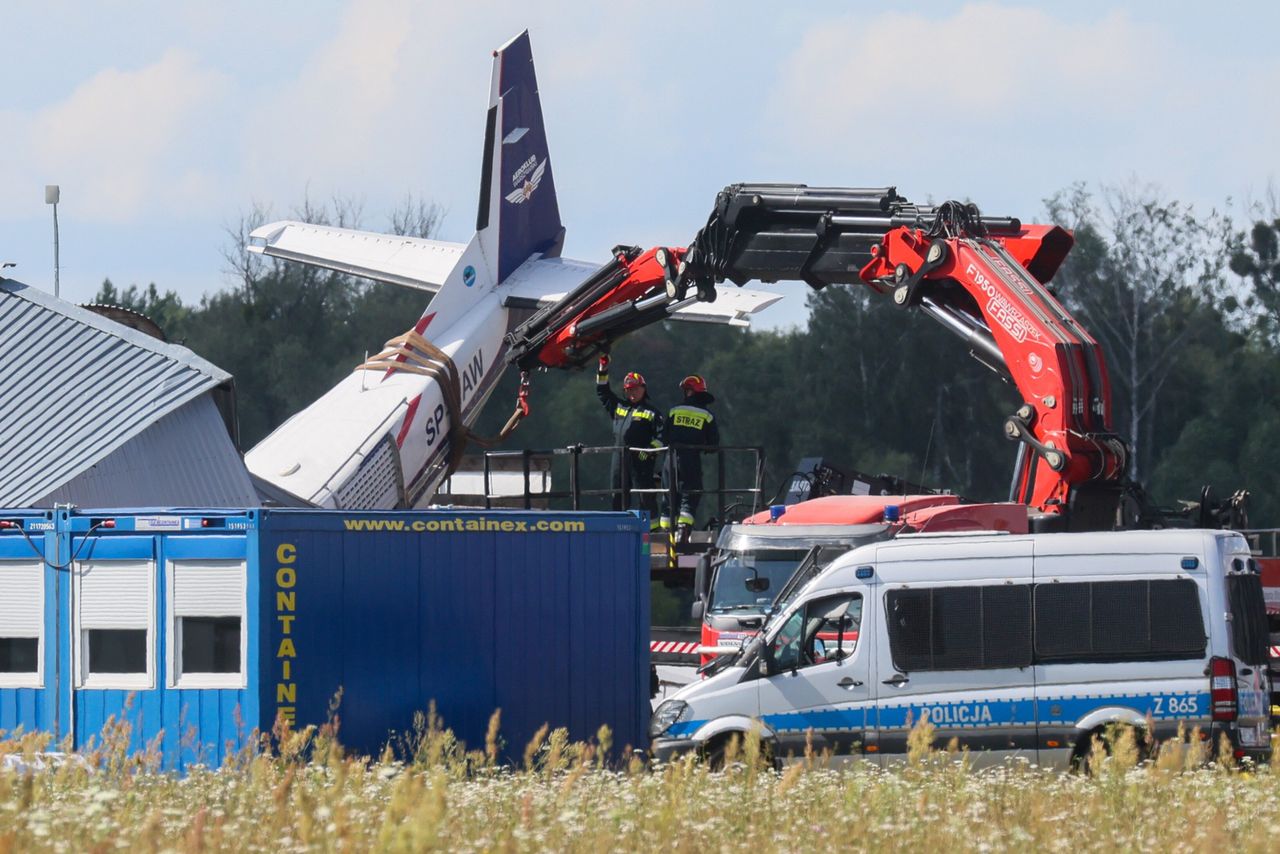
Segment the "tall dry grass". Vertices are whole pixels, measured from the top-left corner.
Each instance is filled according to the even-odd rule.
[[[796,764],[774,771],[757,737],[729,746],[723,773],[712,773],[693,757],[659,767],[613,754],[607,729],[590,743],[571,743],[562,731],[542,731],[528,747],[518,768],[499,765],[499,719],[492,720],[485,745],[469,751],[430,713],[400,742],[377,758],[348,756],[331,730],[279,731],[269,745],[235,754],[220,768],[193,768],[183,776],[159,772],[158,753],[129,754],[127,726],[111,727],[90,750],[51,764],[40,759],[53,745],[42,735],[0,735],[0,755],[20,756],[22,767],[0,770],[0,853],[35,851],[391,850],[395,851],[810,850],[1150,850],[1259,851],[1280,848],[1280,768],[1244,770],[1210,761],[1200,738],[1160,747],[1141,767],[1133,731],[1113,733],[1094,753],[1089,775],[1062,775],[1015,763],[993,771],[974,771],[963,750],[935,748],[926,724],[913,733],[908,760],[891,772],[862,766],[840,772],[810,747]]]

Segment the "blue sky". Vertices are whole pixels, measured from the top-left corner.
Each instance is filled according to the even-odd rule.
[[[83,3],[11,0],[0,6],[0,121],[5,142],[0,164],[0,258],[19,265],[8,273],[35,286],[52,287],[51,217],[42,187],[59,182],[63,295],[88,300],[106,276],[121,285],[155,283],[192,299],[228,285],[221,256],[226,229],[257,203],[284,217],[305,199],[351,198],[363,207],[365,228],[384,230],[387,215],[408,193],[446,207],[442,238],[465,241],[473,221],[491,50],[522,29],[531,29],[569,256],[601,260],[615,243],[684,244],[705,219],[718,188],[737,181],[788,181],[833,185],[895,185],[911,199],[971,198],[989,212],[1036,217],[1046,196],[1074,182],[1149,182],[1202,208],[1266,196],[1280,148],[1279,4],[1194,3],[872,3],[459,2]],[[803,285],[761,319],[767,327],[804,321]]]

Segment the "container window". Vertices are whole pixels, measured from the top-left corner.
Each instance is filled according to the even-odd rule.
[[[43,564],[39,562],[0,561],[0,687],[40,687],[42,680],[42,671],[40,651],[44,618],[43,575]]]
[[[171,627],[170,634],[170,685],[179,688],[239,688],[245,685],[246,640],[244,631],[246,608],[246,564],[239,560],[210,560],[176,560],[170,563],[169,578]]]
[[[895,667],[902,671],[992,669],[1030,666],[1031,660],[1031,597],[1028,585],[987,586],[934,588],[919,590],[892,590],[886,596],[891,652]]]
[[[182,672],[186,674],[216,674],[239,673],[240,669],[241,621],[239,617],[180,617]]]
[[[147,631],[143,629],[91,629],[86,632],[88,641],[88,658],[87,667],[90,674],[122,675],[127,674],[147,674]]]
[[[79,563],[75,577],[76,615],[79,631],[78,668],[79,686],[90,689],[148,689],[154,687],[154,565],[149,561],[102,560]]]
[[[1264,665],[1268,659],[1269,633],[1266,614],[1266,607],[1260,577],[1255,574],[1243,575],[1228,575],[1227,588],[1230,600],[1232,643],[1235,656],[1246,663],[1256,665]]]
[[[1198,589],[1194,581],[1183,579],[1039,584],[1035,586],[1035,660],[1047,663],[1091,663],[1203,657],[1206,644]]]
[[[38,639],[21,637],[5,637],[0,639],[0,674],[36,674],[38,670]]]

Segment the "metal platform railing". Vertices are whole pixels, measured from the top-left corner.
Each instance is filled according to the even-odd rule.
[[[726,511],[732,507],[725,499],[739,495],[745,499],[734,503],[745,506],[749,503],[751,514],[760,509],[763,493],[764,449],[757,446],[695,446],[672,443],[661,447],[629,448],[622,446],[587,446],[579,444],[560,448],[486,451],[483,456],[483,487],[481,496],[487,509],[491,509],[493,500],[514,497],[509,493],[495,493],[492,484],[495,462],[505,460],[519,460],[524,493],[518,496],[526,509],[531,509],[534,502],[568,501],[572,510],[582,510],[584,498],[619,498],[623,508],[636,506],[635,498],[642,495],[667,496],[672,506],[676,502],[678,457],[670,451],[699,450],[715,462],[715,487],[708,489],[704,472],[704,487],[687,493],[715,497],[716,518],[724,520]],[[617,460],[621,471],[621,486],[584,487],[583,460],[592,457]],[[543,459],[567,461],[569,486],[562,490],[533,488],[534,462]],[[668,486],[633,486],[634,454],[659,454],[658,469]],[[727,483],[729,463],[736,458],[747,462],[750,474],[750,486],[732,486]]]
[[[1280,557],[1280,528],[1263,528],[1259,529],[1245,529],[1238,532],[1246,537],[1253,551],[1262,557]]]

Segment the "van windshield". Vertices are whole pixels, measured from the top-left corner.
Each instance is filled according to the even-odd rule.
[[[731,553],[718,568],[711,593],[710,612],[745,611],[750,610],[762,612],[768,608],[806,554],[808,550],[766,550],[768,551]],[[746,581],[756,576],[767,579],[769,584],[767,589],[757,592],[747,589]]]
[[[1269,631],[1260,575],[1252,574],[1233,574],[1227,576],[1227,588],[1230,601],[1232,642],[1234,652],[1237,658],[1248,664],[1263,665],[1267,662],[1269,650]]]

